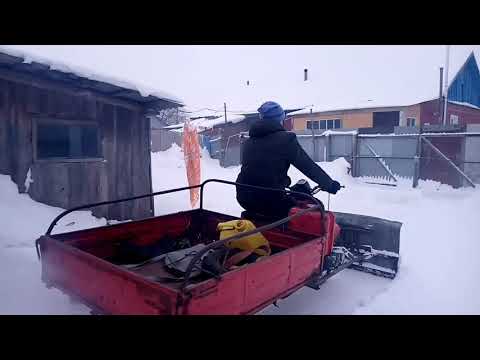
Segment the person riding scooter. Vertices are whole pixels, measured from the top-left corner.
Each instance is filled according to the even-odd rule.
[[[253,123],[249,131],[249,137],[242,147],[241,158],[241,171],[237,179],[237,183],[284,190],[291,185],[291,180],[287,174],[291,164],[313,181],[317,183],[321,190],[335,195],[341,187],[339,182],[332,180],[329,175],[308,156],[299,143],[295,133],[286,131],[283,126],[283,122],[286,116],[282,106],[269,100],[258,109],[260,119]],[[237,201],[249,213],[275,217],[285,217],[296,203],[295,199],[282,192],[254,189],[237,186]]]

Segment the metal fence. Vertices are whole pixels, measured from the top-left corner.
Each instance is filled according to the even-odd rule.
[[[174,143],[181,147],[182,145],[182,133],[178,132],[171,131],[159,129],[151,129],[151,151],[153,152],[164,151],[170,148]]]
[[[316,161],[332,161],[340,157],[344,158],[350,163],[352,176],[357,177],[367,177],[384,178],[395,183],[400,178],[412,179],[412,183],[415,188],[419,179],[433,180],[456,187],[467,186],[473,186],[480,183],[480,133],[450,133],[396,134],[382,135],[329,133],[328,135],[316,134],[310,136],[303,134],[298,135],[299,142],[309,155]]]
[[[300,144],[311,158],[317,162],[326,162],[333,161],[339,158],[345,158],[350,164],[350,170],[353,177],[383,178],[394,184],[401,178],[411,179],[412,185],[416,187],[419,179],[433,180],[456,187],[467,186],[473,186],[480,183],[480,132],[450,133],[420,133],[376,134],[359,134],[355,131],[337,131],[331,132],[309,134],[305,132],[297,132],[297,138]],[[225,142],[220,138],[209,138],[203,135],[200,142],[209,152],[212,158],[218,159],[221,166],[226,167],[239,165],[241,161],[241,148],[242,144],[248,136],[244,132],[230,136]],[[181,144],[181,135],[166,140]]]

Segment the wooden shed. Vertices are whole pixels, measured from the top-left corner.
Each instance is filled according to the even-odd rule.
[[[35,200],[55,207],[68,208],[89,203],[128,197],[148,193],[152,191],[150,145],[150,125],[149,114],[166,108],[180,106],[180,101],[166,96],[144,96],[135,88],[97,80],[92,76],[83,76],[60,67],[33,61],[26,62],[24,56],[0,50],[0,173],[9,175],[17,185],[20,193],[27,193]],[[95,216],[120,220],[144,218],[153,215],[153,201],[143,199],[100,208],[92,209]]]

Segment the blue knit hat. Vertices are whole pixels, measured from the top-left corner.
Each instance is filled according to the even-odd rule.
[[[268,101],[261,105],[258,111],[261,119],[270,119],[276,121],[281,122],[285,120],[285,113],[283,109],[279,104],[272,101]]]

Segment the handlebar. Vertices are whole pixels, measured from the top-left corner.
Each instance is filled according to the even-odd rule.
[[[321,189],[319,185],[315,186],[311,191],[311,195],[315,195],[316,194],[320,191],[321,191]],[[343,185],[341,185],[340,188],[345,188],[345,186]]]

